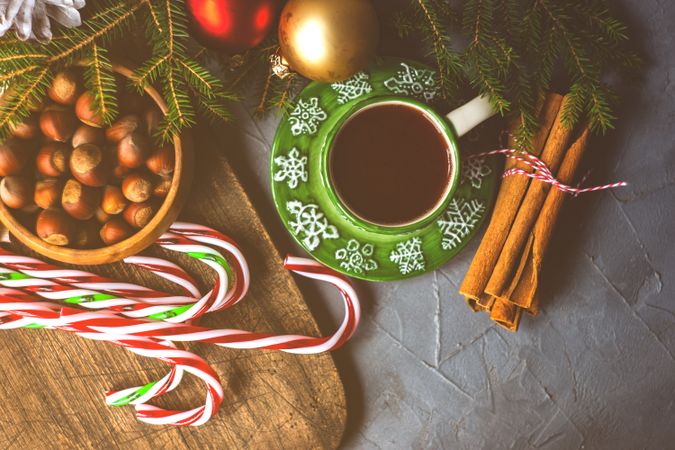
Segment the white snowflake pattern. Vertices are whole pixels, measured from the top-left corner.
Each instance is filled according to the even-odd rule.
[[[304,135],[302,134],[311,135],[316,134],[321,123],[327,119],[327,114],[319,105],[319,99],[315,96],[306,101],[302,99],[299,100],[296,106],[290,115],[289,120],[291,127],[291,131],[294,136]]]
[[[324,214],[316,204],[304,204],[300,201],[294,200],[287,202],[287,209],[294,219],[289,224],[293,232],[310,251],[315,251],[324,239],[339,239],[339,234],[338,229],[334,226],[330,224]]]
[[[492,173],[492,169],[485,162],[485,157],[469,157],[462,161],[461,172],[461,185],[470,182],[472,187],[479,190],[482,186],[482,182],[484,178]]]
[[[370,78],[368,74],[364,72],[358,72],[355,76],[348,80],[331,84],[331,88],[338,93],[338,103],[342,105],[350,101],[358,98],[364,95],[371,93],[373,89],[370,83]]]
[[[438,94],[440,90],[435,72],[427,69],[417,69],[405,63],[401,63],[402,69],[398,71],[394,77],[390,78],[384,82],[385,86],[391,91],[398,94],[413,96],[425,101],[432,101]]]
[[[475,228],[482,217],[486,210],[485,204],[481,201],[476,199],[469,201],[459,198],[455,198],[451,200],[448,208],[442,217],[437,222],[443,236],[441,243],[441,247],[445,250],[451,250],[459,246],[462,242]]]
[[[274,181],[278,182],[282,182],[286,181],[289,188],[292,189],[296,189],[300,182],[307,182],[308,180],[307,162],[308,160],[307,156],[301,156],[300,152],[296,147],[293,147],[286,157],[282,155],[275,158],[274,163],[280,168],[274,175]]]
[[[401,274],[406,275],[415,272],[425,270],[425,262],[422,250],[422,240],[416,237],[404,242],[398,243],[395,249],[390,254],[390,260],[398,265]]]
[[[378,269],[378,264],[372,257],[374,253],[374,246],[371,244],[361,244],[358,240],[352,239],[348,242],[347,247],[337,250],[336,255],[336,259],[340,261],[340,266],[344,269],[352,273],[361,274]]]

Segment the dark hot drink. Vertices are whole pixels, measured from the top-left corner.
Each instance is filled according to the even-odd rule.
[[[348,119],[337,134],[330,153],[329,167],[332,183],[341,201],[353,214],[370,223],[387,226],[401,226],[423,219],[436,209],[447,194],[454,170],[448,140],[430,116],[415,107],[399,103],[384,103],[362,109]]]

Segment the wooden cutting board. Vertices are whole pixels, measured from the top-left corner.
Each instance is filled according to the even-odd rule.
[[[59,331],[21,330],[0,332],[0,395],[4,409],[0,417],[0,448],[18,448],[335,448],[340,444],[346,421],[346,401],[342,385],[331,355],[303,356],[259,350],[232,350],[199,344],[186,347],[205,358],[217,371],[223,381],[225,396],[220,413],[205,426],[197,428],[154,427],[137,422],[132,407],[110,408],[104,404],[103,392],[109,389],[137,386],[164,376],[168,366],[132,354],[109,344],[92,342]],[[292,277],[282,266],[282,260],[227,160],[218,151],[207,129],[197,130],[195,179],[190,199],[181,219],[214,227],[236,239],[243,248],[252,270],[252,287],[246,299],[232,309],[206,317],[201,323],[213,327],[236,328],[253,331],[320,336],[320,331]],[[202,404],[204,387],[189,376],[175,392],[166,395],[156,403],[164,407],[187,408]],[[119,263],[87,269],[116,279],[127,280],[166,290],[172,289],[157,277]],[[148,254],[167,256],[197,276],[206,288],[211,280],[211,273],[192,260],[152,248]],[[16,250],[29,254],[27,250],[16,246]]]

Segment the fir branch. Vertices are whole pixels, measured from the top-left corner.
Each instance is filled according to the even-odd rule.
[[[213,90],[222,88],[221,82],[210,74],[207,70],[202,67],[195,61],[191,59],[182,59],[177,61],[178,65],[183,69],[183,73],[186,78],[190,80],[190,85],[194,86],[202,96],[210,98],[215,95]]]
[[[199,101],[198,106],[201,113],[214,124],[216,123],[229,121],[231,118],[231,114],[224,104],[225,99],[221,98],[217,98],[199,97]]]
[[[108,58],[106,49],[95,44],[91,48],[91,57],[88,63],[85,67],[84,74],[85,84],[87,88],[93,95],[95,111],[99,114],[105,124],[111,124],[118,115],[116,83],[111,62]]]
[[[450,38],[448,34],[443,28],[441,22],[441,11],[445,12],[447,17],[449,9],[443,9],[437,4],[429,0],[415,0],[423,16],[423,22],[428,31],[429,39],[432,43],[433,53],[437,63],[439,80],[442,92],[445,97],[449,97],[457,89],[462,73],[462,64],[459,55],[452,51],[449,46]]]
[[[155,27],[158,32],[163,33],[163,27],[160,18],[160,14],[156,7],[151,0],[142,0],[148,9],[149,15],[148,14],[149,22],[149,27]]]
[[[418,14],[411,14],[406,10],[394,16],[394,23],[400,35],[406,38],[420,38],[430,44],[441,79],[453,79],[453,83],[459,85],[467,80],[478,92],[489,96],[494,107],[502,113],[513,112],[520,120],[521,126],[515,133],[526,148],[537,127],[535,106],[551,88],[553,75],[559,65],[564,68],[569,76],[571,86],[563,113],[565,126],[572,127],[582,120],[587,120],[594,130],[603,132],[612,127],[615,118],[612,109],[614,94],[603,78],[612,70],[632,69],[639,67],[640,59],[627,47],[628,35],[627,27],[609,12],[606,0],[459,0],[454,2],[447,0],[409,0],[409,4]],[[467,43],[464,49],[452,49],[449,35],[460,31]],[[457,15],[462,17],[460,27],[455,27]]]
[[[10,72],[6,72],[0,75],[0,83],[9,82],[17,78],[25,76],[31,72],[39,68],[40,67],[36,65],[32,65],[24,68],[15,70]]]
[[[132,80],[134,84],[140,92],[143,92],[146,86],[154,83],[160,75],[162,68],[169,58],[168,54],[153,57],[150,59],[143,65],[135,71]]]
[[[38,104],[45,94],[52,79],[52,74],[48,67],[44,67],[36,72],[33,77],[26,77],[24,82],[17,83],[13,86],[11,91],[3,96],[3,101],[0,107],[0,139],[4,139],[8,137],[14,127],[23,122],[30,115],[30,105]]]

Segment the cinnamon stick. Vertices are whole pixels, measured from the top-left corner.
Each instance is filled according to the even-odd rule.
[[[510,302],[500,299],[496,299],[490,314],[490,318],[499,325],[511,331],[517,331],[522,313],[522,308]]]
[[[538,308],[536,296],[545,253],[549,245],[554,228],[560,214],[564,201],[569,195],[558,189],[551,189],[542,208],[531,234],[532,244],[523,256],[524,264],[524,269],[520,275],[514,279],[507,296],[509,301],[523,308],[529,309]],[[590,134],[589,128],[585,127],[581,134],[567,152],[556,177],[560,181],[565,184],[571,184],[575,177],[588,145]]]
[[[503,181],[495,206],[492,218],[477,252],[460,288],[460,293],[465,296],[470,307],[476,311],[490,309],[494,301],[492,297],[485,294],[485,288],[492,274],[524,196],[530,183],[529,179],[525,177],[509,177]],[[559,114],[563,97],[557,94],[547,94],[539,114],[541,126],[533,141],[531,152],[537,156],[541,154],[555,120]],[[531,170],[527,166],[509,159],[506,168],[517,167],[526,170]]]
[[[530,184],[519,208],[495,266],[484,290],[486,294],[499,298],[504,296],[520,265],[523,252],[531,231],[538,217],[542,206],[550,189],[550,185],[540,182],[535,182]],[[567,150],[573,131],[562,124],[562,112],[565,100],[563,100],[563,106],[558,113],[540,159],[555,173],[558,169]]]

